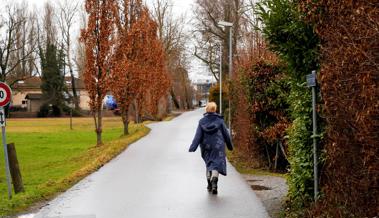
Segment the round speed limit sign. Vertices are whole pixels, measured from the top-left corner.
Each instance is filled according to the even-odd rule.
[[[12,93],[11,95],[11,90],[9,86],[6,83],[0,82],[0,107],[3,107],[10,103],[11,97]]]

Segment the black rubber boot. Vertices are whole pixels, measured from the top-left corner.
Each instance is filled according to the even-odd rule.
[[[212,191],[212,187],[211,180],[207,178],[207,182],[208,184],[207,188],[208,192],[211,192]]]
[[[212,194],[217,194],[218,192],[217,190],[218,186],[217,188],[218,178],[217,177],[213,177],[211,180],[212,192]]]

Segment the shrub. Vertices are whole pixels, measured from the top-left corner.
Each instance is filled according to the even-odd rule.
[[[289,189],[289,205],[293,210],[302,209],[310,205],[312,201],[313,191],[313,160],[311,157],[312,152],[311,127],[311,99],[310,91],[305,84],[305,75],[310,74],[312,70],[318,70],[319,39],[313,30],[313,26],[303,21],[299,12],[297,1],[279,0],[265,0],[257,4],[257,9],[259,18],[263,23],[262,32],[266,39],[269,47],[287,66],[286,73],[289,82],[290,90],[287,100],[290,106],[290,115],[292,122],[288,131],[288,142],[290,154],[290,163],[291,167],[288,179]]]
[[[233,122],[233,128],[236,133],[234,140],[237,145],[243,148],[238,149],[243,151],[241,156],[245,153],[250,160],[253,167],[261,167],[272,168],[271,160],[275,160],[276,148],[279,142],[285,144],[284,136],[288,123],[288,107],[285,96],[288,94],[288,86],[283,73],[283,69],[280,65],[271,63],[266,61],[254,61],[248,60],[237,64],[237,76],[233,83],[234,91],[232,97],[237,109],[234,113]],[[287,162],[283,157],[279,163],[279,168],[283,169],[287,166]]]
[[[49,113],[50,108],[48,104],[43,104],[40,108],[40,109],[37,115],[39,117],[46,117],[50,114]]]
[[[325,147],[326,153],[326,161],[322,176],[322,184],[324,196],[318,203],[310,216],[325,217],[376,217],[379,213],[379,93],[378,59],[379,49],[378,30],[379,22],[379,13],[377,1],[358,0],[354,1],[344,0],[340,1],[320,0],[316,1],[302,0],[301,8],[309,20],[316,25],[317,32],[322,41],[322,53],[320,79],[322,96],[325,102],[324,112],[327,122],[326,143]]]
[[[212,86],[209,91],[209,101],[212,101],[216,103],[218,107],[217,108],[217,113],[219,113],[220,109],[219,101],[220,93],[219,83],[217,84]],[[229,101],[228,92],[228,87],[225,82],[222,85],[222,111],[224,116],[228,114],[227,112],[228,108]],[[225,120],[227,120],[227,117],[225,117]]]

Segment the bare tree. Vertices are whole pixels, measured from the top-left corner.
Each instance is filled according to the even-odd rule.
[[[48,2],[46,2],[44,8],[43,26],[44,36],[45,36],[44,41],[47,44],[57,44],[58,40],[56,37],[56,33],[57,29],[56,27],[56,23],[54,19],[55,18],[54,13],[55,15],[55,10],[53,6]]]
[[[77,73],[78,73],[78,77],[82,79],[83,77],[83,72],[84,74],[86,60],[85,47],[84,43],[79,40],[78,39],[76,46],[76,51],[73,60],[75,64]],[[87,16],[83,7],[82,5],[79,10],[80,29],[84,29],[87,25]]]
[[[243,7],[242,14],[240,22],[240,35],[239,42],[237,46],[237,51],[239,54],[236,59],[238,59],[242,56],[250,56],[259,57],[263,55],[272,55],[267,52],[267,48],[265,46],[265,42],[263,38],[262,34],[259,29],[261,30],[262,24],[259,20],[255,10],[258,0],[248,0]]]
[[[49,45],[54,45],[58,47],[57,45],[59,44],[56,37],[56,23],[54,20],[54,9],[52,5],[50,3],[46,2],[43,9],[43,12],[37,12],[39,13],[43,13],[43,16],[39,19],[37,21],[37,41],[38,51],[40,58],[43,53],[44,53],[44,49]]]
[[[76,88],[76,84],[73,66],[72,52],[72,35],[71,35],[73,27],[79,8],[79,1],[73,1],[66,0],[58,3],[58,9],[57,18],[59,27],[62,37],[63,45],[63,49],[66,57],[65,61],[65,65],[68,67],[71,79],[72,96],[76,111],[80,109],[79,104],[79,99]]]
[[[229,30],[227,27],[226,29],[218,25],[218,21],[227,21],[233,23],[232,35],[233,47],[233,56],[236,52],[238,38],[240,37],[240,28],[241,18],[244,12],[244,4],[243,0],[216,0],[212,1],[204,0],[196,0],[196,6],[194,10],[195,18],[195,29],[194,34],[196,41],[196,47],[194,55],[208,66],[217,81],[218,80],[218,76],[217,47],[218,49],[217,43],[221,42],[223,49],[223,60],[227,60],[229,45]],[[227,61],[225,61],[223,67],[223,72],[226,73],[229,66]]]
[[[9,4],[5,6],[5,12],[3,16],[0,16],[0,81],[7,81],[11,86],[18,81],[25,79],[33,74],[34,64],[34,53],[36,48],[34,20],[28,18],[27,6],[24,2],[23,4]]]
[[[185,17],[182,15],[177,18],[175,18],[172,12],[172,8],[173,4],[171,0],[156,0],[153,4],[152,14],[158,26],[158,35],[164,46],[167,61],[166,65],[171,77],[172,81],[170,89],[170,94],[176,108],[192,108],[192,104],[187,104],[188,106],[181,104],[181,102],[189,102],[187,93],[190,86],[190,81],[188,78],[188,58],[186,50],[186,45],[188,41],[188,36],[185,32],[183,23],[185,23]],[[184,101],[179,102],[179,99],[184,99]]]

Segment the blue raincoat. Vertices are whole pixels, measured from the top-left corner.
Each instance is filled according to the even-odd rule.
[[[201,155],[206,165],[207,171],[217,170],[222,175],[226,176],[226,162],[225,143],[228,149],[232,151],[233,147],[229,133],[224,122],[223,117],[216,113],[205,113],[203,118],[199,122],[197,129],[196,134],[190,147],[188,152],[195,152],[199,145],[201,150]]]

